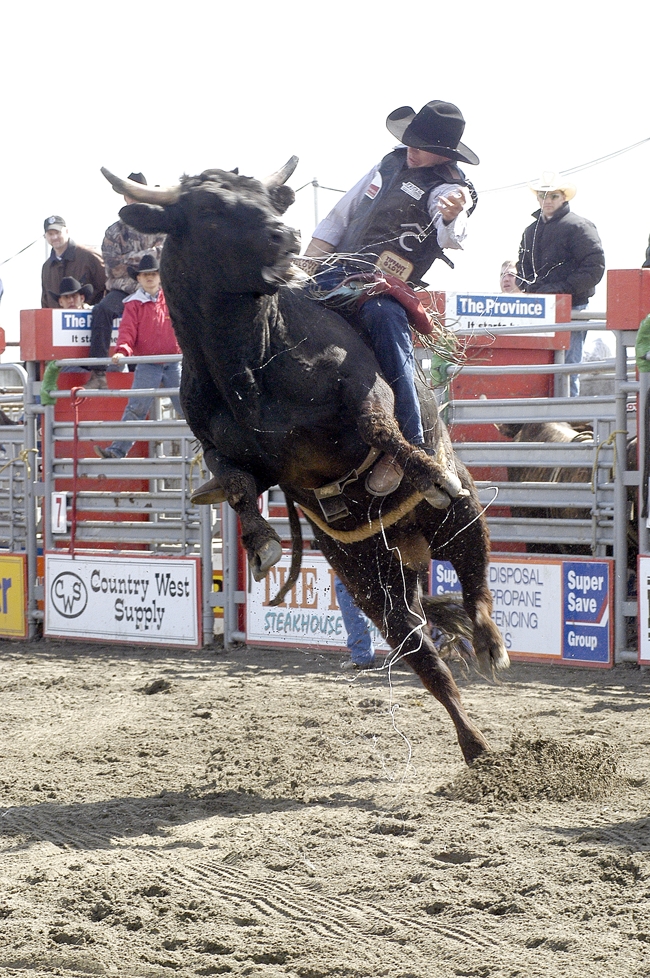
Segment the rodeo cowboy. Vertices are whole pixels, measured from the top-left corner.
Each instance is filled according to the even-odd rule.
[[[351,276],[378,271],[396,288],[365,298],[356,315],[368,338],[383,373],[395,396],[395,417],[406,440],[433,454],[424,444],[423,428],[415,385],[415,360],[407,307],[418,306],[416,293],[399,285],[423,286],[422,278],[436,257],[452,265],[442,249],[461,249],[467,232],[467,219],[476,204],[476,193],[457,163],[478,164],[479,159],[461,140],[466,123],[460,110],[451,103],[434,99],[417,112],[408,106],[393,110],[386,120],[387,129],[402,144],[389,153],[348,192],[316,228],[304,257],[324,260],[322,270],[314,277],[319,297],[334,296]],[[402,481],[403,471],[395,460],[383,454],[368,475],[365,487],[375,496],[392,494]]]

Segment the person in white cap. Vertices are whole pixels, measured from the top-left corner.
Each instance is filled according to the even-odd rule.
[[[604,274],[605,260],[603,249],[596,227],[591,221],[572,212],[568,203],[576,194],[576,186],[553,171],[545,171],[539,180],[529,185],[538,200],[539,208],[533,213],[534,221],[524,231],[520,244],[517,272],[523,291],[528,293],[567,294],[572,295],[572,308],[577,311],[584,310]],[[571,332],[571,345],[564,358],[567,363],[581,363],[586,331]],[[570,396],[579,395],[579,377],[572,374],[570,381]]]
[[[73,277],[80,282],[92,285],[92,291],[89,300],[91,305],[97,304],[104,295],[106,280],[106,274],[102,258],[93,247],[79,245],[71,239],[65,220],[59,215],[51,215],[44,220],[44,236],[51,249],[50,255],[42,266],[42,286],[41,307],[46,308],[59,308],[59,302],[55,295],[61,291],[60,287],[63,278]]]

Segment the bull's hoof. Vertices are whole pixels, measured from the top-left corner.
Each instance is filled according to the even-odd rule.
[[[253,559],[249,561],[253,577],[256,582],[262,581],[266,576],[271,567],[277,563],[282,557],[282,548],[280,543],[276,539],[272,539],[263,544],[255,554]]]
[[[469,767],[478,758],[484,754],[489,752],[490,748],[486,740],[475,727],[473,732],[459,738],[459,742],[465,762]]]
[[[190,502],[194,505],[206,505],[222,503],[227,501],[226,493],[217,478],[214,477],[196,489],[190,496]]]

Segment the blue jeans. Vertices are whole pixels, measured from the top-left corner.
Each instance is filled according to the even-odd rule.
[[[335,580],[335,589],[347,634],[347,646],[350,652],[352,662],[358,665],[365,665],[373,662],[375,656],[373,643],[366,619],[357,607],[348,591],[336,575]]]
[[[395,402],[394,413],[402,434],[412,444],[424,444],[420,410],[415,385],[415,358],[411,330],[405,310],[399,302],[387,296],[378,296],[367,300],[361,307],[357,316],[368,338],[383,375],[393,391]],[[335,288],[349,272],[340,267],[335,267],[320,273],[316,278],[315,290],[328,291]],[[337,308],[332,302],[330,307]]]
[[[163,364],[149,363],[137,364],[131,389],[177,388],[180,384],[181,367],[180,362]],[[122,416],[122,421],[141,421],[146,418],[154,398],[150,397],[130,398]],[[117,457],[125,457],[133,445],[133,441],[122,440],[113,442],[110,447]],[[179,417],[184,417],[178,396],[174,395],[171,399],[174,407]]]
[[[569,349],[565,351],[565,363],[582,363],[583,351],[587,330],[576,331],[571,333],[570,345]],[[580,390],[580,375],[570,375],[569,392],[569,397],[574,397],[579,396]],[[572,311],[584,311],[587,307],[586,303],[582,305],[574,307]]]

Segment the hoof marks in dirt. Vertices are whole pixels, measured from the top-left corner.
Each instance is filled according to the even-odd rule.
[[[521,734],[515,734],[508,749],[484,753],[452,783],[442,788],[439,793],[448,798],[473,803],[484,801],[516,802],[537,799],[560,801],[572,799],[591,801],[603,798],[622,786],[624,780],[619,771],[619,752],[614,746],[605,743],[582,745],[545,738],[529,738]]]
[[[170,691],[171,687],[171,683],[167,680],[159,678],[144,686],[137,689],[136,692],[141,692],[147,695],[153,695],[161,692],[166,693]]]

